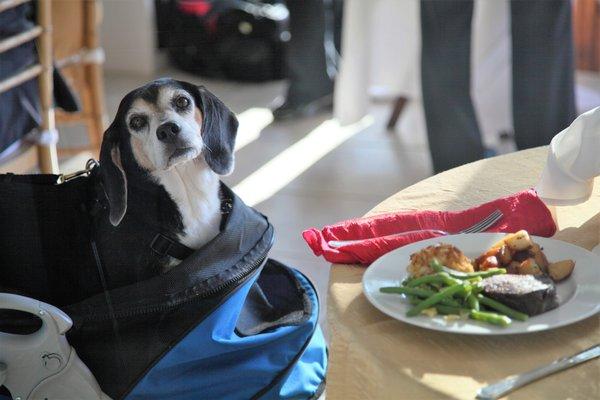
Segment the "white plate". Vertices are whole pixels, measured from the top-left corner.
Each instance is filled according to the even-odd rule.
[[[506,235],[491,233],[479,233],[477,234],[462,234],[430,239],[411,244],[384,255],[369,267],[363,277],[363,290],[368,300],[382,312],[398,320],[424,328],[461,334],[494,335],[526,333],[547,330],[571,324],[594,315],[600,311],[600,257],[582,248],[560,241],[539,237],[533,237],[534,241],[543,247],[545,253],[550,261],[573,259],[576,263],[574,273],[566,280],[556,285],[560,307],[530,318],[525,322],[513,321],[508,327],[499,327],[471,320],[447,321],[441,316],[430,317],[426,316],[406,317],[406,313],[410,306],[401,295],[380,293],[379,288],[386,286],[398,286],[407,275],[406,269],[411,254],[427,246],[441,242],[451,244],[459,248],[470,258],[474,258]]]

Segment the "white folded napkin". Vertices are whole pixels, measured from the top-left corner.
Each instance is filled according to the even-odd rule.
[[[572,124],[554,137],[551,142],[546,165],[536,189],[538,194],[547,205],[570,205],[583,202],[589,198],[592,192],[594,177],[600,176],[600,106],[577,117]]]

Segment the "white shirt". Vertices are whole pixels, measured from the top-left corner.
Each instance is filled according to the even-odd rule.
[[[600,106],[577,117],[570,126],[559,133],[552,139],[548,155],[547,163],[536,189],[541,198],[548,204],[555,205],[568,205],[580,203],[586,201],[592,193],[594,178],[600,175]]]

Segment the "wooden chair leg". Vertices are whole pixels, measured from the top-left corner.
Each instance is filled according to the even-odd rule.
[[[38,21],[43,30],[38,39],[38,47],[40,63],[42,67],[42,71],[39,78],[41,114],[42,120],[40,126],[41,132],[48,131],[53,132],[55,129],[55,122],[53,106],[53,80],[52,49],[52,33],[51,0],[40,0],[38,3]],[[40,144],[38,147],[38,156],[40,172],[45,173],[58,173],[59,168],[57,152],[55,144]]]
[[[90,146],[93,151],[98,151],[100,147],[107,119],[105,110],[104,87],[102,65],[100,59],[85,65],[85,77],[90,93],[91,119],[88,124]],[[99,26],[101,18],[100,5],[96,0],[87,0],[85,4],[86,30],[85,44],[88,49],[98,49],[100,45],[99,36]]]
[[[89,126],[89,133],[90,147],[94,150],[99,149],[106,126],[106,122],[107,118],[105,113],[104,104],[104,90],[102,70],[102,64],[91,64],[86,66],[86,72],[88,84],[90,89],[91,111],[91,118]]]
[[[393,109],[390,117],[387,124],[387,130],[391,131],[395,129],[396,124],[408,100],[408,98],[400,96],[395,100]]]

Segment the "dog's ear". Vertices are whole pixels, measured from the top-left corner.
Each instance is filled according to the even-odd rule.
[[[100,170],[103,186],[109,202],[109,220],[113,226],[117,226],[121,221],[126,213],[127,205],[127,180],[125,172],[122,165],[120,146],[120,137],[117,126],[115,121],[107,130],[104,134],[100,155]]]
[[[203,155],[210,168],[219,175],[226,175],[232,172],[234,165],[234,150],[235,142],[238,126],[238,121],[233,112],[222,103],[218,98],[203,87],[181,82],[184,86],[194,97],[195,102],[202,114],[202,137],[205,147],[203,150]]]

